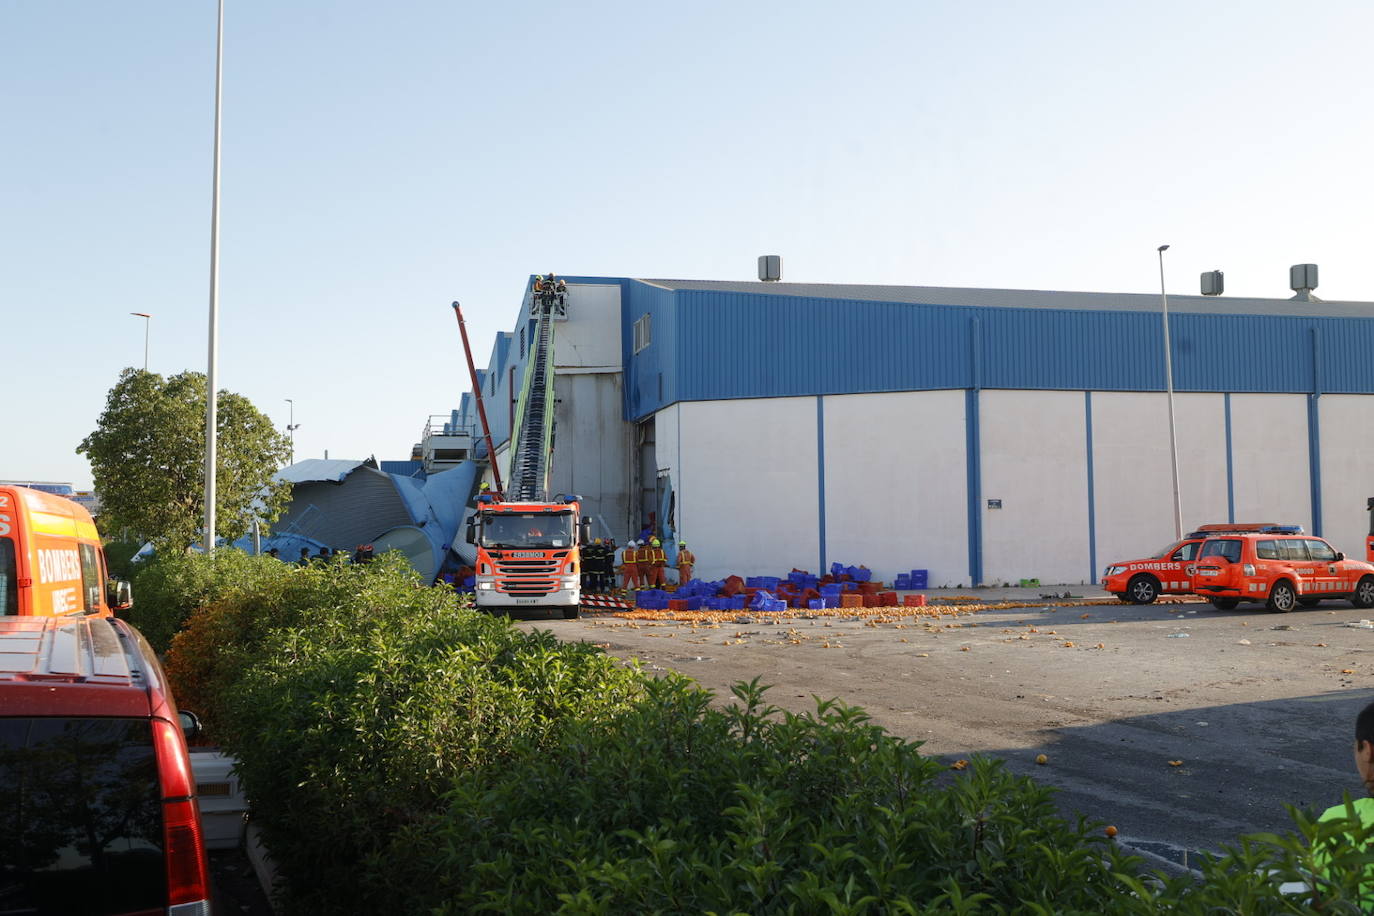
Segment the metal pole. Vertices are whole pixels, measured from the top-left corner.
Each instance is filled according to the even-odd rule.
[[[481,386],[477,377],[459,301],[454,301],[452,305],[458,322],[467,360],[473,392],[483,429],[488,449],[488,461],[493,473],[497,498],[504,499],[503,487],[495,454],[489,427],[483,403]],[[514,441],[514,434],[512,430],[512,448]]]
[[[1173,493],[1174,517],[1177,538],[1181,539],[1183,534],[1180,491],[1179,470],[1171,357],[1170,332],[1168,314],[1168,305],[1164,279],[1163,254],[1170,246],[1166,244],[1158,247],[1161,293],[1164,355],[1168,409]]]
[[[293,399],[287,398],[285,400],[290,406],[289,420],[287,429],[290,437],[290,464],[294,464],[294,433],[299,425],[294,423],[294,403]]]
[[[214,551],[216,542],[217,380],[218,281],[219,261],[219,210],[220,192],[223,26],[223,0],[218,0],[214,126],[213,171],[208,351],[205,478],[205,537],[204,546],[207,553]]]
[[[149,313],[131,312],[130,314],[134,316],[145,318],[145,351],[144,372],[148,371],[149,338],[150,320],[152,315]]]

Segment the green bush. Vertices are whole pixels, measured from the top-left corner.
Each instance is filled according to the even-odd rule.
[[[211,554],[162,552],[133,567],[134,607],[121,614],[139,629],[158,653],[167,653],[173,639],[197,609],[211,606],[230,595],[259,588],[263,582],[275,581],[291,574],[295,568],[265,556],[255,557],[236,550],[224,549]]]
[[[639,675],[590,645],[560,643],[547,632],[523,633],[502,619],[475,612],[451,590],[422,587],[401,560],[382,559],[365,566],[305,570],[283,589],[233,595],[214,609],[198,613],[173,646],[172,668],[189,648],[214,661],[207,682],[218,695],[210,711],[222,745],[240,760],[240,775],[295,905],[318,912],[393,911],[385,907],[357,909],[361,862],[389,843],[396,831],[429,815],[452,784],[469,772],[507,757],[515,745],[535,747],[554,740],[572,723],[595,721],[627,707],[642,689]],[[208,652],[196,636],[213,630],[217,652]]]

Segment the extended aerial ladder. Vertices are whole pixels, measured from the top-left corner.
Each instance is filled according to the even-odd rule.
[[[532,299],[532,310],[537,313],[537,323],[529,359],[526,364],[520,396],[517,403],[512,437],[513,451],[509,474],[510,482],[509,498],[524,501],[547,499],[550,460],[553,446],[555,400],[553,359],[554,347],[554,313],[566,305],[566,286],[563,281],[546,281],[536,277]]]

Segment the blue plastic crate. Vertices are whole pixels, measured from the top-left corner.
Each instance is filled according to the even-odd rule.
[[[910,576],[905,573],[898,573],[894,579],[893,588],[896,590],[909,590],[911,586]]]
[[[787,610],[787,602],[779,599],[768,599],[759,603],[757,610],[765,612],[781,612]]]
[[[856,581],[861,582],[870,581],[872,573],[869,569],[851,566],[848,569],[849,576]]]
[[[819,590],[823,596],[828,595],[839,595],[843,590],[843,583],[827,583],[820,585]]]
[[[808,602],[808,608],[811,610],[818,610],[825,609],[827,606],[825,599],[810,599]]]
[[[912,569],[910,575],[910,589],[924,589],[928,587],[928,570],[924,569]]]
[[[838,608],[840,604],[840,600],[838,595],[826,595],[821,599],[825,608],[831,609]]]
[[[746,605],[744,596],[740,595],[735,596],[724,599],[727,603],[726,610],[744,610]]]

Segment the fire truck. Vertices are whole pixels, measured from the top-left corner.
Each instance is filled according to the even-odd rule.
[[[550,275],[533,279],[531,309],[538,314],[534,343],[526,363],[512,430],[509,490],[503,494],[498,472],[495,491],[482,492],[467,523],[467,542],[475,546],[475,606],[499,612],[543,609],[560,610],[566,619],[577,618],[580,604],[581,546],[588,541],[589,520],[581,517],[580,500],[574,495],[548,496],[548,481],[554,446],[554,414],[553,317],[566,313],[566,284]],[[488,442],[488,455],[494,455],[474,370],[474,389]],[[463,320],[455,302],[460,328]]]

